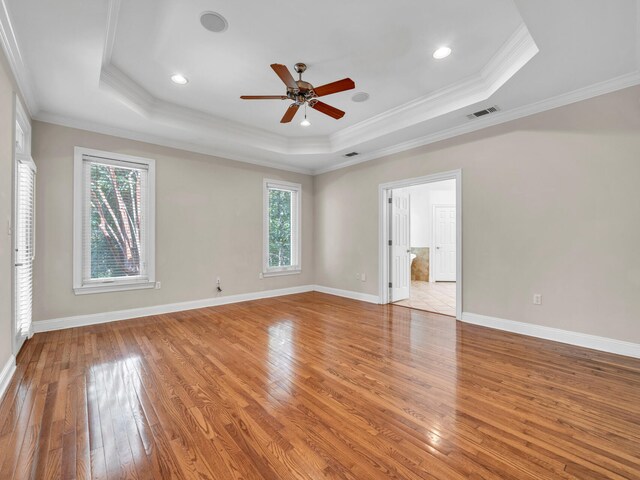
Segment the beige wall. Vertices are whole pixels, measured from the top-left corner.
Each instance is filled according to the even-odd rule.
[[[378,184],[461,168],[463,172],[463,270],[464,292],[463,311],[636,342],[640,342],[640,87],[635,87],[396,155],[315,177],[316,284],[378,295]],[[532,294],[543,294],[543,306],[532,306]],[[355,272],[366,272],[367,282],[356,280]]]
[[[202,299],[215,297],[215,279],[220,276],[224,295],[254,292],[309,284],[313,284],[313,182],[310,176],[277,170],[39,122],[33,122],[33,156],[38,168],[37,197],[37,213],[38,217],[34,285],[34,321]],[[156,276],[163,289],[105,293],[75,296],[72,289],[72,255],[73,155],[75,146],[80,146],[156,159]],[[262,268],[262,241],[263,177],[302,183],[302,274],[259,279]]]
[[[0,370],[4,367],[12,353],[12,269],[12,240],[8,230],[12,218],[13,158],[14,110],[15,84],[3,51],[0,48]]]

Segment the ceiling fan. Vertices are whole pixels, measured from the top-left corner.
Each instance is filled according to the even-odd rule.
[[[271,67],[287,87],[286,95],[252,96],[241,96],[240,98],[246,100],[264,100],[268,99],[281,100],[291,100],[294,102],[289,107],[282,118],[280,123],[289,123],[294,117],[300,107],[308,105],[310,107],[335,119],[341,119],[346,113],[319,100],[317,98],[348,90],[355,89],[355,82],[349,78],[345,78],[331,83],[316,87],[307,82],[302,80],[302,74],[306,71],[307,67],[305,63],[297,63],[294,67],[295,71],[299,74],[299,80],[295,80],[287,67],[281,64],[272,64]],[[310,125],[307,121],[306,125]]]

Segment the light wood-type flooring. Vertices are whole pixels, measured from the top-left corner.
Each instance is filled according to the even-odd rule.
[[[451,318],[390,305],[378,306],[317,293],[302,294],[34,335],[19,354],[17,371],[0,406],[0,479],[137,479],[376,479],[640,479],[640,361],[460,323]]]
[[[394,304],[407,307],[456,317],[457,286],[455,282],[437,282],[415,281],[411,280],[410,297],[407,299],[394,302]]]

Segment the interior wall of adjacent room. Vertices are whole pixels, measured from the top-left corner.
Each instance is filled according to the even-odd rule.
[[[34,267],[34,321],[168,304],[216,297],[216,278],[220,277],[224,296],[313,284],[313,182],[310,176],[273,169],[40,122],[33,122],[33,156],[38,166],[36,244],[38,252]],[[72,288],[73,170],[75,146],[156,159],[156,279],[161,282],[161,289],[127,291],[75,296]],[[261,279],[263,243],[263,178],[291,181],[302,184],[302,273]]]
[[[13,204],[12,196],[13,188],[13,167],[14,121],[14,104],[17,87],[6,58],[4,51],[0,47],[0,370],[4,367],[12,354],[12,323],[13,319],[12,306],[12,273],[13,269],[12,250],[12,239],[10,232]]]
[[[431,247],[433,240],[433,205],[456,205],[456,198],[455,179],[443,181],[430,183],[408,187],[407,190],[410,196],[410,227],[411,247],[416,248]]]
[[[640,89],[636,86],[409,151],[315,176],[316,213],[316,284],[378,296],[378,186],[383,183],[462,168],[463,311],[640,343],[640,204],[638,189],[640,170]],[[533,293],[542,293],[542,305],[532,305]],[[353,272],[366,272],[367,282],[357,280]]]

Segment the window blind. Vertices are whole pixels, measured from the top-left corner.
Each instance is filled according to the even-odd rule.
[[[15,258],[16,276],[15,280],[16,336],[19,338],[28,336],[31,330],[32,316],[32,293],[33,261],[35,257],[35,166],[30,158],[18,161],[17,168],[17,199],[15,245]]]
[[[148,165],[85,155],[83,159],[83,182],[84,188],[82,232],[83,268],[82,285],[121,282],[149,281],[147,270],[148,203]]]

